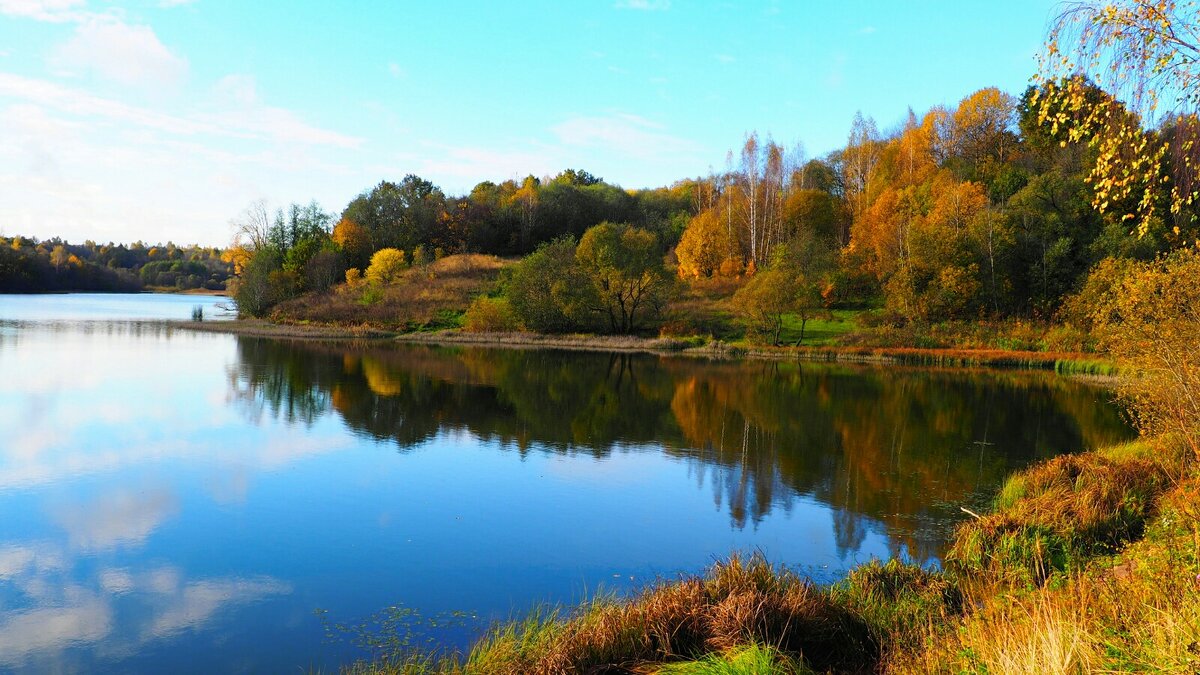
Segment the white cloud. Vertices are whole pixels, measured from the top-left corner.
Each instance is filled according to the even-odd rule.
[[[76,10],[83,7],[87,0],[0,0],[0,14],[16,17],[51,22],[64,22],[80,20],[82,14]]]
[[[408,74],[406,69],[405,69],[397,63],[392,62],[388,64],[388,70],[391,76],[398,79],[406,78]]]
[[[239,130],[253,137],[268,138],[280,142],[330,146],[347,149],[360,147],[362,139],[323,129],[307,124],[290,111],[263,103],[258,93],[257,82],[253,76],[242,74],[230,74],[219,80],[214,89],[224,108],[221,112],[198,115],[197,119],[210,123],[218,128]]]
[[[93,583],[84,580],[82,585],[66,581],[61,573],[74,567],[45,568],[28,564],[28,555],[18,555],[24,568],[15,587],[38,604],[33,607],[13,610],[0,606],[0,668],[45,670],[45,664],[62,663],[67,650],[95,646],[106,656],[133,654],[150,642],[202,627],[220,613],[274,596],[290,594],[293,590],[289,583],[266,576],[211,578],[188,581],[180,569],[167,566],[140,571],[108,567],[97,572]],[[115,596],[131,596],[137,599],[132,603],[114,602]],[[0,547],[0,551],[15,550],[20,554],[20,548]]]
[[[694,152],[700,149],[695,142],[665,133],[662,126],[635,115],[615,114],[607,116],[580,116],[569,119],[553,127],[552,131],[562,143],[572,146],[608,148],[631,157],[645,159],[655,159],[669,153]]]
[[[177,136],[207,135],[240,139],[253,139],[355,148],[361,144],[362,139],[312,126],[302,121],[291,111],[262,104],[258,99],[253,80],[248,76],[228,76],[218,83],[216,91],[225,97],[223,109],[217,112],[199,113],[183,116],[160,112],[92,95],[82,90],[47,81],[0,72],[0,95],[23,100],[77,116],[123,123]]]
[[[67,532],[70,543],[74,546],[89,550],[104,550],[122,546],[139,545],[156,529],[178,511],[178,502],[173,493],[161,489],[149,492],[118,491],[108,494],[93,502],[79,503],[59,510],[56,518]]]
[[[734,56],[727,54],[722,53],[714,54],[714,58],[718,61],[724,64],[729,64],[734,62],[737,60]]]
[[[56,50],[51,59],[52,65],[72,73],[91,73],[125,85],[155,87],[178,85],[186,75],[188,68],[187,61],[171,52],[159,39],[150,27],[142,25],[131,25],[109,18],[95,17],[81,23],[71,38]]]
[[[136,588],[134,579],[132,574],[125,570],[121,569],[105,569],[100,572],[98,576],[98,580],[101,590],[110,595],[118,595],[131,592]]]
[[[64,566],[63,558],[59,553],[44,545],[0,545],[0,580],[9,580],[26,574],[32,571],[42,573],[60,569]]]
[[[217,95],[241,106],[255,105],[259,103],[259,98],[257,90],[257,82],[253,76],[242,74],[231,74],[220,79],[214,86],[214,91]]]
[[[13,665],[20,664],[33,655],[48,651],[59,651],[72,644],[100,642],[112,633],[113,615],[108,605],[98,599],[92,599],[77,606],[42,608],[0,616],[0,664]]]
[[[153,619],[145,629],[144,638],[163,638],[185,630],[198,628],[224,608],[241,604],[249,604],[270,596],[289,594],[292,590],[289,584],[267,577],[246,579],[220,579],[204,580],[187,584],[161,613]]]
[[[670,0],[618,0],[614,7],[621,9],[627,9],[645,11],[664,11],[669,9],[671,5]]]

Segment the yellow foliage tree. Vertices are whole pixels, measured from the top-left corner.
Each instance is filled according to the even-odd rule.
[[[1014,119],[1015,103],[1013,97],[996,88],[992,87],[979,90],[962,100],[953,115],[955,141],[961,154],[967,159],[977,164],[985,158],[991,156],[1003,161],[1011,143],[1015,145],[1016,137],[1008,132]]]
[[[391,284],[400,280],[402,274],[407,267],[407,263],[403,251],[393,248],[383,248],[372,255],[370,264],[365,274],[366,279],[372,283],[383,285]]]
[[[694,277],[711,276],[719,270],[728,253],[725,228],[716,209],[707,209],[691,220],[684,232],[676,249],[676,253],[679,263],[679,275],[685,277]]]
[[[235,244],[225,249],[221,254],[221,260],[232,265],[236,276],[240,276],[253,255],[253,251],[247,246],[243,244]]]

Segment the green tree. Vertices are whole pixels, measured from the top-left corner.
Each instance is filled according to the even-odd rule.
[[[595,309],[607,317],[611,332],[632,333],[646,317],[660,314],[673,290],[672,276],[666,270],[655,236],[646,230],[626,225],[605,222],[589,229],[580,240],[575,256],[581,272],[588,278],[599,302]]]
[[[754,339],[765,341],[778,346],[785,315],[793,311],[796,303],[796,295],[793,280],[784,270],[769,268],[754,275],[749,282],[734,294],[732,301],[746,326],[748,335]]]
[[[233,286],[233,295],[240,314],[252,316],[263,316],[271,307],[284,298],[286,289],[282,285],[287,281],[275,273],[281,271],[282,255],[272,247],[268,246],[255,251],[243,267]]]
[[[551,333],[575,330],[585,325],[587,317],[584,308],[595,303],[586,295],[591,288],[589,280],[582,275],[575,261],[575,242],[567,236],[543,245],[514,266],[506,285],[506,292],[513,315],[529,330]]]

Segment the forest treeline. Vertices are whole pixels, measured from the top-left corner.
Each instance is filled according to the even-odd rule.
[[[378,183],[333,214],[314,202],[272,210],[257,202],[235,220],[236,241],[229,249],[36,241],[21,237],[0,240],[0,289],[7,291],[224,288],[228,278],[243,314],[263,315],[289,297],[339,287],[367,306],[400,278],[399,271],[452,254],[481,253],[522,259],[503,274],[500,288],[475,304],[475,325],[543,331],[638,332],[661,327],[671,303],[689,288],[720,280],[751,335],[777,342],[784,315],[808,317],[833,308],[874,307],[878,320],[894,323],[989,319],[1062,319],[1064,309],[1085,307],[1088,271],[1119,269],[1119,261],[1146,260],[1197,240],[1196,204],[1172,204],[1177,188],[1166,169],[1104,202],[1106,188],[1094,179],[1101,152],[1076,138],[1073,116],[1046,117],[1047,94],[1069,86],[1089,102],[1137,118],[1119,102],[1086,80],[1048,82],[1016,96],[984,87],[955,104],[908,115],[886,131],[862,113],[853,118],[845,147],[816,158],[751,132],[721,170],[656,189],[628,190],[585,171],[568,169],[555,176],[479,183],[466,195],[452,196],[416,174]],[[1130,143],[1162,147],[1166,156],[1182,155],[1197,122],[1191,116],[1167,116]],[[704,332],[684,319],[668,326],[675,332]],[[1149,227],[1127,214],[1153,212]]]
[[[236,222],[239,239],[228,257],[238,269],[237,298],[244,313],[260,315],[282,300],[309,291],[326,291],[346,278],[367,305],[407,267],[459,252],[526,257],[503,276],[500,289],[474,308],[500,326],[545,331],[639,332],[653,327],[682,288],[724,278],[746,323],[769,340],[785,315],[845,307],[878,307],[883,320],[897,322],[1021,318],[1051,320],[1087,300],[1065,301],[1083,289],[1090,269],[1112,269],[1112,261],[1145,260],[1196,241],[1196,204],[1171,208],[1172,183],[1166,171],[1125,196],[1126,203],[1097,203],[1097,150],[1072,139],[1071,116],[1046,121],[1047,93],[1065,82],[1050,82],[1015,96],[986,87],[951,105],[908,116],[886,131],[868,116],[855,115],[845,147],[815,159],[753,132],[720,170],[657,189],[627,190],[584,171],[570,169],[552,177],[479,183],[467,195],[451,196],[416,175],[379,183],[356,197],[337,215],[297,203],[271,217],[265,204],[255,204]],[[1171,150],[1194,132],[1192,117],[1167,115],[1155,128],[1140,129],[1144,142]],[[1162,201],[1151,226],[1136,237],[1131,217],[1146,199]],[[1085,81],[1070,82],[1090,100],[1135,116],[1101,89]]]
[[[187,290],[197,289],[224,290],[233,265],[222,257],[223,250],[196,246],[178,247],[174,244],[147,245],[139,241],[130,245],[87,241],[77,246],[56,238],[43,241],[19,236],[0,238],[0,292],[102,291],[117,292],[136,292],[148,288]]]

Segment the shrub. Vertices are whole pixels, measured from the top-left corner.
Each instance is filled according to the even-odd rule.
[[[486,296],[479,296],[472,303],[463,317],[463,330],[470,332],[507,332],[517,330],[519,324],[513,314],[506,298],[490,298]]]
[[[361,306],[369,306],[377,303],[383,298],[383,294],[382,290],[378,285],[368,284],[362,287],[362,291],[357,301]]]
[[[1152,262],[1139,264],[1121,278],[1111,313],[1097,321],[1105,329],[1105,345],[1119,361],[1133,370],[1134,376],[1123,380],[1119,391],[1144,435],[1176,434],[1188,443],[1196,457],[1200,459],[1200,254],[1189,249]]]
[[[404,252],[394,248],[385,248],[377,251],[372,255],[370,265],[365,274],[365,278],[372,283],[384,285],[392,284],[400,280],[402,274],[407,267]]]
[[[589,288],[588,283],[575,265],[575,244],[570,238],[563,238],[542,246],[514,266],[507,285],[507,293],[514,316],[528,329],[544,333],[566,332],[580,328],[582,324],[577,312],[580,304],[575,297],[580,291]]]
[[[430,264],[433,260],[424,245],[417,245],[412,252],[412,266],[415,268],[424,268]]]
[[[565,619],[556,613],[538,613],[531,621],[499,627],[471,652],[467,670],[500,673],[633,672],[640,664],[706,657],[712,653],[729,654],[752,645],[769,645],[776,651],[797,657],[817,671],[862,670],[878,663],[879,649],[866,623],[831,600],[822,590],[788,570],[772,566],[759,556],[743,559],[735,557],[715,565],[706,575],[653,585],[628,601],[600,599]]]
[[[963,593],[943,573],[931,571],[893,559],[885,563],[874,561],[855,567],[846,578],[831,589],[834,599],[867,621],[875,638],[889,650],[901,650],[915,647],[929,626],[938,624],[962,613],[964,605]]]

